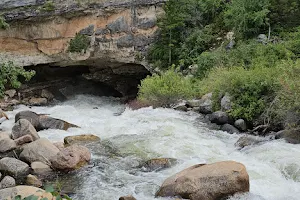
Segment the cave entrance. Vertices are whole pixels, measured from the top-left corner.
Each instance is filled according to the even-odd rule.
[[[101,65],[101,67],[93,65],[78,65],[74,64],[69,66],[45,65],[28,66],[24,67],[27,70],[36,70],[36,75],[31,80],[23,85],[20,89],[21,98],[39,97],[42,90],[46,90],[52,93],[57,100],[66,100],[75,95],[82,94],[88,94],[100,96],[106,96],[119,97],[126,101],[136,98],[140,81],[150,74],[142,65],[134,64],[119,64]]]

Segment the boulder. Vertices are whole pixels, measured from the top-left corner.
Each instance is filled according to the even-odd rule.
[[[236,128],[233,126],[229,124],[225,124],[221,126],[221,130],[227,132],[231,134],[237,133],[237,134],[241,132]]]
[[[37,129],[38,129],[39,123],[39,115],[37,113],[30,111],[22,111],[18,113],[17,113],[15,117],[15,123],[21,119],[26,119]]]
[[[188,109],[185,102],[181,102],[177,104],[172,107],[173,109],[186,112]]]
[[[23,148],[23,150],[20,155],[20,159],[21,159],[27,162],[32,163],[36,161],[39,161],[49,165],[51,157],[56,156],[56,155],[59,151],[59,149],[51,143],[48,139],[44,138],[40,138],[40,139],[25,145]]]
[[[284,139],[289,143],[296,144],[300,144],[300,129],[298,128],[294,128],[296,129],[287,129],[280,131],[275,134],[275,138],[278,139]]]
[[[33,140],[36,140],[40,138],[36,130],[32,124],[26,119],[21,119],[16,122],[17,123],[13,126],[12,131],[12,137],[13,139],[17,139],[23,136],[27,135],[31,135]]]
[[[142,166],[143,170],[144,171],[156,171],[171,167],[172,166],[176,163],[177,160],[176,159],[168,158],[157,158],[146,161]]]
[[[212,113],[209,118],[209,120],[213,123],[217,123],[215,124],[222,125],[228,123],[229,119],[228,114],[225,112],[219,111],[215,111],[217,112]]]
[[[44,115],[40,115],[39,120],[39,128],[40,130],[47,129],[54,129],[67,130],[69,128],[74,127],[78,127],[78,126],[67,122],[63,120],[57,119]]]
[[[54,200],[55,199],[52,195],[51,193],[48,193],[42,189],[31,186],[15,186],[17,187],[13,187],[0,190],[0,199],[7,200],[11,200],[15,199],[16,196],[20,196],[23,198],[28,197],[32,195],[39,197],[39,200],[42,198],[50,200]]]
[[[188,100],[186,103],[187,106],[190,107],[194,108],[195,107],[199,107],[202,102],[202,101],[198,99],[194,99],[192,100]]]
[[[200,113],[205,114],[211,114],[213,112],[212,107],[212,93],[209,93],[205,95],[201,98],[201,102],[203,102],[199,105],[199,109]]]
[[[100,138],[97,136],[90,134],[84,134],[84,135],[68,136],[64,138],[64,144],[68,144],[69,145],[77,143],[87,143],[91,142],[100,141]]]
[[[16,94],[17,93],[15,89],[9,89],[11,90],[7,90],[3,93],[7,95],[11,98],[13,98]]]
[[[51,162],[53,168],[58,170],[69,171],[77,169],[81,167],[89,162],[91,158],[91,154],[89,150],[86,147],[77,145],[76,144],[65,148],[59,152],[58,152],[56,156],[52,157]]]
[[[16,182],[14,178],[10,176],[5,176],[0,183],[0,189],[8,188],[16,186]]]
[[[0,132],[0,140],[6,139],[10,139],[10,135],[6,132]]]
[[[156,197],[175,197],[177,196],[185,199],[198,200],[215,200],[225,198],[232,195],[236,193],[240,193],[249,192],[249,176],[244,165],[233,161],[224,161],[206,165],[201,164],[195,165],[180,172],[176,174],[165,180],[165,181],[156,194]]]
[[[127,196],[124,196],[119,198],[119,200],[135,200],[137,199],[130,195]]]
[[[221,100],[221,107],[222,111],[229,111],[231,108],[231,102],[230,97],[228,93],[226,93]]]
[[[240,119],[236,120],[234,123],[235,127],[239,129],[241,131],[246,131],[247,129],[247,125],[245,121],[246,120]]]
[[[36,176],[29,174],[26,178],[26,184],[31,186],[40,187],[43,185],[42,183]]]
[[[65,147],[65,143],[63,142],[56,142],[52,144],[54,145],[60,150],[64,149]]]
[[[7,173],[15,177],[22,175],[25,175],[29,173],[29,165],[19,160],[14,158],[10,158],[6,157],[7,158],[2,158],[0,161],[0,171]]]
[[[257,136],[247,135],[240,137],[235,144],[235,146],[239,148],[240,149],[241,149],[248,146],[254,145],[267,141],[267,139],[266,138],[262,138]]]
[[[45,89],[44,88],[41,92],[41,97],[45,98],[50,101],[53,100],[54,96],[51,92]]]
[[[32,142],[34,141],[33,137],[31,135],[27,134],[28,135],[25,135],[21,137],[17,138],[19,139],[14,140],[16,144],[17,145],[21,146],[21,145]]]
[[[10,139],[2,139],[4,140],[0,140],[0,153],[8,152],[9,151],[14,150],[17,146],[14,140]]]
[[[51,167],[41,162],[37,162],[39,161],[31,163],[31,167],[34,173],[39,175],[42,174],[46,174],[52,172],[52,169],[50,168]]]
[[[48,101],[47,100],[46,98],[37,98],[33,97],[29,100],[29,104],[33,106],[41,106],[46,105]]]

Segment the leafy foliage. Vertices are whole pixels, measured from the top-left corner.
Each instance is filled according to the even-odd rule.
[[[53,1],[51,0],[47,0],[44,5],[40,8],[40,10],[48,12],[53,11],[55,10],[55,6]]]
[[[0,96],[3,96],[3,92],[8,85],[8,87],[19,88],[21,85],[21,83],[19,79],[21,77],[25,78],[25,81],[29,81],[35,74],[35,72],[33,71],[27,71],[25,70],[21,67],[19,67],[13,64],[13,62],[7,62],[9,63],[4,63],[0,64]]]
[[[77,33],[74,39],[71,39],[68,50],[70,52],[77,52],[79,53],[83,51],[84,51],[85,53],[88,48],[90,44],[90,40],[88,36]]]
[[[6,29],[10,26],[9,25],[1,15],[0,17],[0,29]]]
[[[183,78],[183,77],[174,71],[174,69],[170,69],[161,75],[155,75],[151,77],[148,77],[142,81],[140,88],[139,86],[139,91],[138,98],[141,102],[148,103],[155,106],[166,106],[168,107],[175,103],[180,99],[184,99],[189,98],[194,95],[194,91],[192,85],[191,80]]]

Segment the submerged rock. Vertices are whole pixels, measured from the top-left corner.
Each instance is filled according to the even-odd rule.
[[[50,163],[50,159],[54,156],[59,152],[59,149],[51,143],[48,139],[42,138],[39,139],[31,143],[27,144],[23,147],[23,150],[20,155],[20,159],[24,160],[30,163],[37,161],[44,162],[42,163],[48,164]]]
[[[241,137],[240,137],[235,144],[235,146],[240,148],[241,149],[248,146],[259,144],[259,143],[267,141],[267,139],[266,138],[262,138],[257,136],[246,135]]]
[[[236,128],[233,126],[229,124],[225,124],[221,126],[221,130],[227,132],[231,134],[237,133],[237,134],[241,132]]]
[[[27,135],[31,135],[33,140],[36,140],[40,138],[36,130],[32,124],[26,119],[21,119],[16,122],[17,123],[13,126],[12,131],[12,137],[13,139],[17,139],[23,136]]]
[[[165,180],[165,181],[156,194],[156,197],[174,197],[178,196],[182,198],[194,200],[215,200],[225,198],[236,193],[240,193],[249,192],[249,176],[244,165],[233,161],[225,161],[212,164],[201,164],[193,166],[182,171],[176,174]]]
[[[13,200],[16,196],[20,196],[23,198],[28,197],[32,195],[39,197],[39,199],[44,198],[50,200],[54,199],[53,198],[52,194],[45,191],[39,188],[31,186],[15,186],[17,187],[12,187],[0,190],[0,199],[7,200]]]
[[[86,147],[77,145],[76,144],[65,148],[59,152],[58,151],[57,155],[51,158],[51,165],[54,169],[66,171],[69,171],[77,169],[81,167],[89,162],[91,158],[91,154],[89,150]]]
[[[28,164],[21,161],[17,159],[13,158],[8,158],[2,158],[0,161],[0,171],[5,172],[15,177],[17,177],[21,175],[25,175],[29,173],[29,166]]]
[[[119,200],[135,200],[137,199],[130,195],[128,196],[124,196],[119,198]]]
[[[88,143],[98,141],[100,141],[100,138],[97,136],[90,134],[84,134],[84,135],[68,136],[64,138],[64,143],[69,145],[77,143]]]
[[[8,188],[16,186],[16,182],[14,178],[10,176],[5,176],[0,183],[0,189]]]
[[[146,161],[142,166],[143,170],[146,171],[156,171],[171,167],[172,166],[176,163],[177,160],[176,159],[168,158],[156,158]]]

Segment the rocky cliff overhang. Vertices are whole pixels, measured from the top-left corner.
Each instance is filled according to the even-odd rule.
[[[162,7],[165,0],[74,0],[1,0],[0,5],[0,16],[3,16],[10,27],[5,30],[0,30],[0,58],[1,62],[12,61],[16,64],[22,66],[34,66],[44,64],[56,66],[88,66],[93,74],[86,75],[86,78],[102,81],[103,77],[108,78],[101,73],[105,71],[110,71],[109,76],[116,74],[118,78],[125,74],[132,76],[144,77],[146,73],[144,67],[147,67],[145,56],[149,45],[154,41],[158,31],[156,24],[158,16],[164,13]],[[74,38],[77,33],[88,36],[91,39],[89,47],[86,52],[72,53],[68,51],[70,40]],[[109,81],[118,79],[113,76]]]

